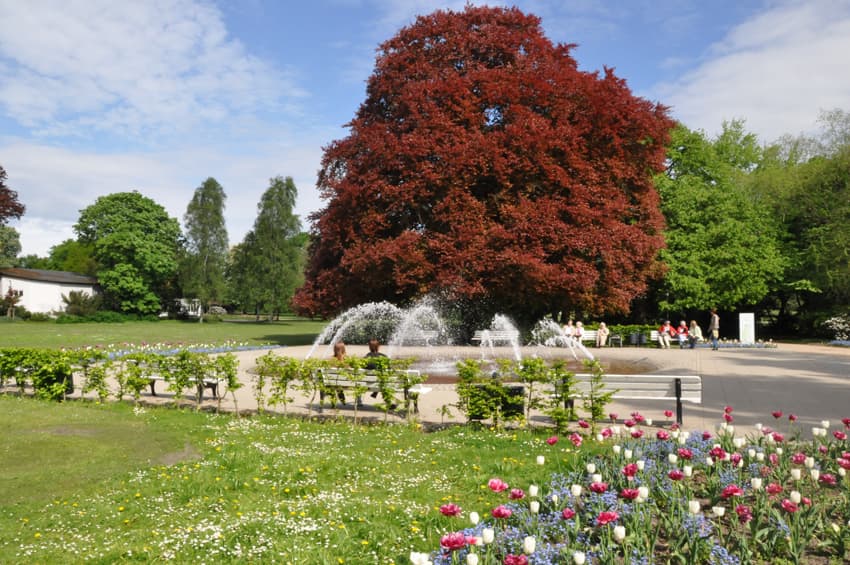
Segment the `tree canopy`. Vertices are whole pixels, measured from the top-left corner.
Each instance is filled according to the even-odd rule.
[[[162,205],[134,191],[100,196],[94,204],[84,209],[74,227],[80,243],[94,245],[94,255],[99,264],[98,279],[105,293],[105,301],[111,307],[127,313],[154,314],[159,312],[168,296],[174,293],[174,285],[177,272],[177,254],[179,246],[180,228],[176,219],[169,217]]]
[[[252,310],[257,313],[266,312],[273,315],[289,309],[289,303],[297,286],[301,283],[301,275],[303,268],[301,228],[300,219],[293,212],[297,196],[297,189],[292,178],[277,176],[272,178],[258,205],[258,214],[252,229],[232,252],[229,273],[230,290],[232,298],[246,310]]]
[[[773,289],[782,276],[786,263],[780,251],[778,237],[768,207],[752,198],[744,186],[747,176],[761,162],[761,150],[754,135],[745,133],[741,121],[724,124],[722,133],[712,141],[701,132],[691,131],[680,124],[672,133],[666,174],[658,176],[657,182],[667,226],[665,233],[667,247],[659,254],[668,269],[661,285],[660,310],[707,310],[713,306],[731,311],[744,304],[754,305]]]
[[[0,165],[0,225],[4,225],[10,218],[19,218],[24,214],[25,208],[18,200],[18,193],[8,188],[5,183],[7,178],[6,171]]]
[[[462,12],[440,11],[421,17],[381,46],[374,71],[368,81],[366,99],[349,125],[350,134],[326,147],[317,184],[327,205],[315,215],[306,281],[294,300],[300,313],[328,315],[360,302],[386,300],[399,304],[433,292],[525,318],[561,310],[625,312],[632,298],[645,290],[648,278],[656,273],[663,221],[651,175],[663,169],[665,147],[672,124],[664,107],[633,95],[624,81],[607,68],[600,74],[579,71],[569,45],[554,45],[544,35],[539,18],[514,9],[467,6]]]
[[[184,215],[185,233],[185,254],[181,259],[180,280],[184,296],[198,298],[205,307],[211,302],[220,303],[224,297],[225,287],[225,272],[228,250],[228,238],[224,215],[224,211],[226,196],[222,187],[214,178],[210,177],[196,189]]]

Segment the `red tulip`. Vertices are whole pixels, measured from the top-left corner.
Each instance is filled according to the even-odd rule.
[[[667,418],[671,418],[673,415],[674,414],[672,410],[665,410],[664,412],[664,416]]]
[[[725,499],[735,496],[742,496],[744,493],[743,489],[734,484],[730,484],[723,489],[721,493],[721,497]]]
[[[619,492],[619,496],[624,499],[629,500],[635,500],[639,495],[639,490],[631,488],[625,488]]]
[[[512,515],[512,511],[504,505],[500,505],[491,511],[491,515],[495,518],[507,518]]]
[[[833,436],[837,439],[841,441],[843,441],[847,439],[847,435],[845,432],[841,431],[833,431]]]
[[[551,446],[551,445],[555,445],[558,441],[559,438],[556,436],[552,436],[548,438],[547,437],[546,443]]]
[[[665,430],[659,430],[656,434],[657,439],[660,440],[668,440],[670,436],[670,434]]]
[[[635,476],[638,471],[638,467],[636,463],[631,463],[624,466],[622,470],[622,474],[627,477],[631,478]]]
[[[728,414],[732,412],[733,410],[734,409],[730,406],[728,405],[724,407],[724,413]]]
[[[680,470],[676,469],[672,469],[668,474],[668,476],[671,480],[676,481],[682,480],[684,476],[684,473]]]
[[[589,488],[593,493],[601,494],[607,491],[608,487],[607,483],[595,482],[590,484]]]
[[[511,489],[509,495],[509,499],[516,500],[520,500],[524,498],[525,494],[523,490],[522,489],[514,488],[515,489]]]
[[[576,513],[573,509],[569,508],[564,508],[562,511],[561,515],[562,519],[567,520],[568,520],[574,517]]]
[[[693,456],[692,452],[690,449],[686,448],[680,448],[677,450],[677,454],[679,458],[687,460],[691,460]]]
[[[590,428],[590,424],[586,421],[582,419],[578,421],[579,428],[586,429]]]
[[[780,493],[783,489],[781,485],[777,483],[770,483],[766,486],[765,491],[770,495],[775,495]]]
[[[794,513],[798,510],[798,506],[789,499],[783,499],[781,503],[781,507],[786,511],[790,513]]]
[[[597,525],[605,525],[618,520],[619,516],[617,512],[613,511],[603,511],[598,515],[597,520]]]
[[[527,557],[523,554],[517,555],[509,554],[504,557],[503,565],[527,565],[528,561]]]
[[[771,412],[772,416],[777,419],[781,418],[783,414],[783,412],[778,410]]]
[[[739,522],[745,524],[752,520],[753,517],[751,509],[747,506],[743,505],[738,505],[735,509],[735,511],[738,516]]]

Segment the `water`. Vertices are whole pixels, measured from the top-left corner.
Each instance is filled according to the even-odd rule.
[[[562,326],[550,318],[544,318],[536,323],[532,331],[533,343],[547,347],[567,347],[570,351],[575,359],[579,360],[579,352],[587,359],[593,360],[594,356],[580,341],[575,339],[571,336],[566,335]]]
[[[522,355],[519,340],[519,331],[509,317],[502,314],[496,314],[491,323],[490,328],[482,331],[481,336],[480,346],[482,353],[482,359],[486,359],[485,351],[490,353],[490,359],[495,358],[496,354],[494,345],[498,342],[507,342],[511,347],[516,361],[522,361]],[[493,337],[501,335],[508,338],[500,337]]]
[[[377,303],[366,303],[350,308],[334,319],[326,326],[316,339],[306,357],[311,358],[320,346],[327,344],[327,350],[324,356],[328,357],[332,355],[334,345],[345,338],[351,340],[345,336],[354,332],[374,335],[375,331],[369,332],[368,328],[388,324],[396,326],[402,318],[402,310],[387,301]]]

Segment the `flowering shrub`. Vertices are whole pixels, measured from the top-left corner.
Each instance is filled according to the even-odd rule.
[[[844,562],[850,557],[850,445],[847,441],[850,417],[834,427],[826,420],[812,430],[813,441],[801,441],[795,418],[789,418],[785,434],[762,424],[748,437],[736,436],[731,422],[732,406],[726,406],[717,437],[709,432],[689,433],[674,426],[662,433],[633,434],[649,420],[633,413],[630,427],[610,426],[581,442],[559,442],[555,435],[541,441],[537,464],[561,460],[562,450],[580,448],[586,455],[579,468],[565,471],[553,467],[550,483],[544,487],[522,484],[522,479],[491,478],[485,503],[492,519],[480,520],[478,512],[469,513],[471,526],[458,530],[463,512],[444,513],[453,543],[429,554],[410,554],[435,565],[461,564],[638,563],[674,562],[710,564]],[[781,418],[779,410],[772,417]]]
[[[850,340],[850,316],[846,315],[839,315],[828,319],[824,322],[824,326],[833,332],[835,337],[833,338],[837,341],[846,341]]]

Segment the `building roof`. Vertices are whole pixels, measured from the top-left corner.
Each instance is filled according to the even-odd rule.
[[[0,269],[0,276],[34,281],[64,284],[87,285],[97,285],[97,278],[70,272],[35,269],[15,268],[7,268],[5,269]]]

